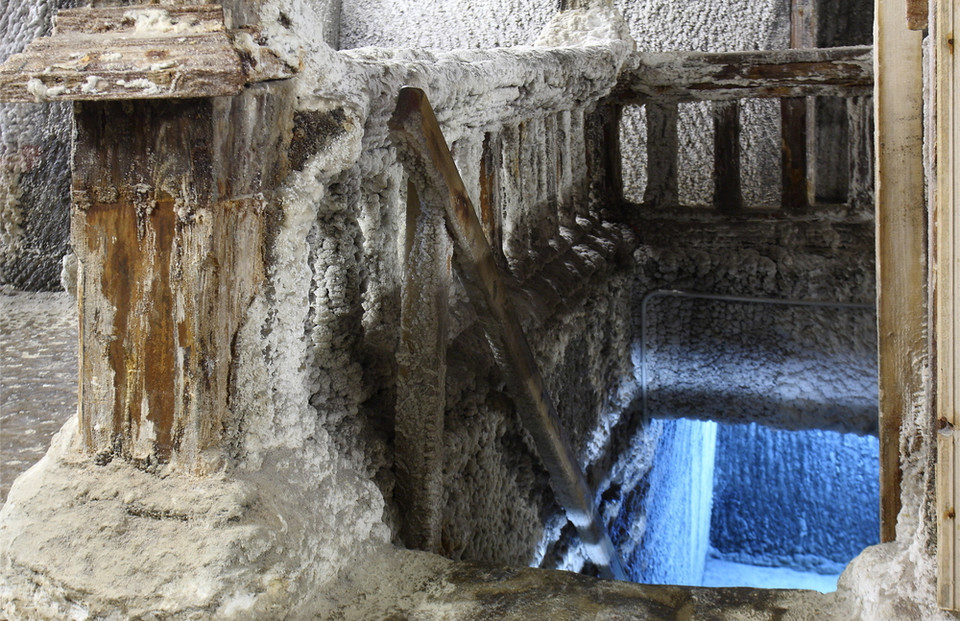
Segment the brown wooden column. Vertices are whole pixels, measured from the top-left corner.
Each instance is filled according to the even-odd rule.
[[[189,471],[216,467],[219,446],[230,416],[229,396],[233,338],[263,277],[264,193],[276,186],[285,166],[264,154],[275,153],[285,114],[275,87],[260,87],[236,97],[179,101],[87,102],[76,104],[73,173],[72,245],[79,258],[80,334],[80,420],[85,448],[105,461],[117,456],[148,464],[172,462]]]

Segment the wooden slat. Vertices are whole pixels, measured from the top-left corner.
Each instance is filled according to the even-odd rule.
[[[784,209],[799,209],[809,206],[808,151],[814,154],[813,143],[814,133],[809,131],[814,125],[814,110],[809,100],[801,97],[781,99],[781,169],[782,191],[781,204]],[[816,0],[791,0],[791,13],[790,44],[791,48],[816,48]]]
[[[846,100],[847,122],[849,140],[848,145],[848,193],[847,202],[852,210],[874,210],[874,171],[873,100],[867,97],[855,97]]]
[[[960,65],[956,58],[953,38],[960,29],[960,12],[954,2],[939,2],[935,19],[934,47],[937,65],[936,92],[936,140],[937,178],[933,228],[934,232],[933,266],[934,336],[936,356],[936,415],[940,431],[937,442],[938,588],[938,602],[941,607],[951,610],[960,610],[960,581],[957,576],[960,565],[960,527],[956,515],[960,494],[960,371],[960,194],[957,187],[957,176],[960,172]]]
[[[813,95],[853,96],[870,94],[873,82],[872,48],[868,46],[722,53],[678,52],[656,53],[646,52],[636,53],[638,67],[622,75],[611,97],[623,103],[712,100],[775,97],[799,97]]]
[[[500,179],[502,172],[503,161],[502,140],[500,133],[487,133],[484,138],[480,165],[480,220],[487,240],[498,264],[502,268],[506,266],[502,245],[503,244],[501,198],[502,189]]]
[[[678,105],[674,103],[646,104],[647,144],[647,184],[644,195],[644,204],[663,207],[671,207],[679,205],[678,176],[679,143],[678,138]]]
[[[808,206],[807,149],[807,125],[808,103],[806,98],[786,98],[781,100],[781,165],[782,193],[781,204],[784,209],[800,209]]]
[[[400,92],[396,109],[390,122],[391,133],[398,148],[398,155],[421,190],[442,203],[446,216],[446,225],[454,242],[454,255],[464,287],[476,309],[494,355],[515,400],[521,422],[530,434],[547,471],[556,497],[577,529],[586,552],[605,577],[624,579],[625,574],[596,507],[593,493],[587,484],[576,457],[560,426],[558,416],[518,319],[508,298],[508,286],[496,265],[475,212],[426,96],[421,89],[405,87]]]
[[[53,36],[36,39],[22,53],[11,56],[0,68],[0,101],[33,102],[67,100],[113,100],[217,97],[237,94],[249,83],[290,77],[293,73],[273,52],[255,43],[258,33],[253,29],[228,32],[224,30],[223,11],[219,6],[206,5],[193,7],[141,7],[85,8],[59,11]]]
[[[901,505],[901,487],[900,448],[902,423],[925,393],[923,368],[927,353],[925,335],[926,279],[926,230],[924,213],[922,35],[907,29],[903,18],[905,7],[904,0],[885,0],[877,3],[876,26],[876,94],[875,99],[877,175],[876,179],[877,219],[880,442],[881,539],[885,542],[895,540],[897,518]]]
[[[739,100],[719,101],[713,103],[714,140],[714,208],[726,213],[734,213],[742,208],[742,198],[740,162],[740,135]]]

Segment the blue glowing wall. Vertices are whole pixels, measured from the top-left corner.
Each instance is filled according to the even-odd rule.
[[[717,423],[681,419],[655,422],[664,425],[655,463],[649,474],[648,503],[642,541],[631,558],[624,559],[633,580],[646,583],[697,585],[701,583],[708,546],[713,486],[713,470]]]
[[[710,536],[715,555],[723,559],[756,565],[782,566],[825,573],[839,573],[847,563],[869,545],[878,543],[879,531],[878,441],[876,437],[816,430],[804,431],[783,431],[755,424],[745,425],[720,424],[718,429],[714,480],[713,515]]]

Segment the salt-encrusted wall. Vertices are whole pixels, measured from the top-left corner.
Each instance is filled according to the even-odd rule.
[[[719,426],[715,465],[713,518],[710,528],[710,542],[718,558],[755,565],[788,567],[838,575],[850,560],[866,548],[879,542],[878,441],[876,437],[816,430],[795,432],[778,430],[753,423]]]
[[[61,257],[66,253],[69,225],[69,199],[70,105],[0,104],[0,283],[23,289],[59,289]],[[54,11],[78,4],[73,0],[26,0],[22,2],[7,2],[0,6],[0,61],[20,51],[36,37],[49,33]]]

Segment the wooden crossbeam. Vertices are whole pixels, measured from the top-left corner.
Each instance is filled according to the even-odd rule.
[[[724,53],[680,52],[654,53],[646,52],[636,53],[638,67],[622,75],[612,95],[613,99],[622,103],[673,102],[751,98],[803,97],[813,95],[853,96],[871,94],[873,82],[872,49],[869,45],[853,47],[778,50]]]

